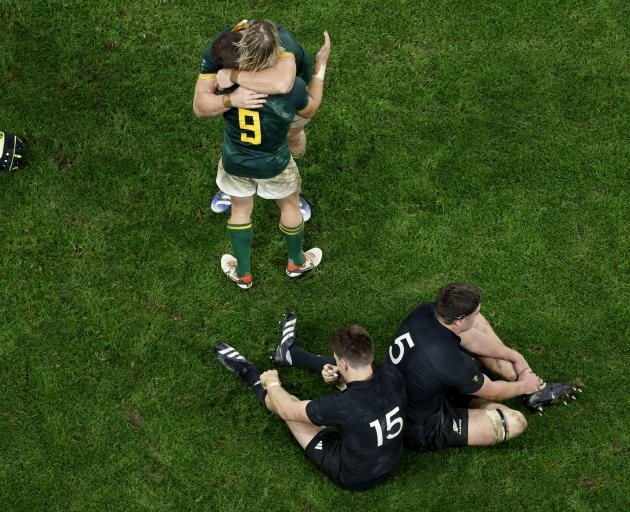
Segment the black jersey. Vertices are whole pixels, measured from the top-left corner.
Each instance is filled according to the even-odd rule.
[[[365,381],[356,381],[347,385],[347,390],[307,403],[306,412],[312,424],[338,427],[341,439],[336,448],[339,452],[337,458],[339,467],[331,477],[337,480],[335,483],[346,489],[357,490],[363,489],[380,480],[394,469],[400,461],[403,453],[403,433],[406,408],[406,397],[404,379],[394,367],[385,366],[375,370],[373,378]]]
[[[474,393],[482,387],[484,377],[473,358],[460,347],[461,338],[438,322],[432,303],[426,303],[421,305],[410,314],[399,329],[385,356],[385,363],[393,365],[398,368],[405,380],[408,396],[408,418],[410,422],[421,423],[441,411],[443,400],[453,395]]]

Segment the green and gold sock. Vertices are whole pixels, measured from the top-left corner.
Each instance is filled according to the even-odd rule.
[[[239,277],[243,277],[251,273],[251,247],[253,236],[253,231],[251,222],[244,224],[227,224],[234,255],[238,262],[237,267],[237,274]]]
[[[303,243],[304,239],[304,222],[302,222],[296,227],[288,227],[280,223],[279,227],[281,231],[287,247],[289,262],[298,266],[304,265]]]

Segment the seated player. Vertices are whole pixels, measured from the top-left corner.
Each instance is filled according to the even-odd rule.
[[[543,406],[571,397],[579,390],[570,382],[559,383],[545,382],[534,373],[525,359],[520,353],[505,346],[480,311],[482,291],[470,285],[452,283],[440,288],[435,303],[422,304],[410,314],[400,327],[385,357],[385,362],[399,369],[406,382],[409,402],[405,438],[407,446],[420,451],[435,450],[452,446],[485,446],[502,442],[521,434],[528,425],[523,414],[495,401],[522,396],[527,406],[534,410],[541,410]],[[493,380],[481,371],[478,361],[502,380]]]
[[[308,84],[312,77],[313,63],[306,49],[295,41],[293,35],[283,27],[276,25],[280,38],[283,52],[275,64],[269,69],[256,72],[238,70],[238,50],[235,59],[224,59],[223,55],[226,54],[231,57],[237,43],[250,24],[247,20],[243,20],[221,32],[205,49],[199,76],[205,79],[216,80],[218,87],[225,90],[238,83],[257,93],[270,94],[285,94],[291,91],[296,75]],[[306,147],[306,135],[303,128],[310,120],[296,114],[288,133],[289,148],[298,166],[301,166]],[[231,206],[230,196],[220,191],[212,196],[211,209],[216,213],[227,212]],[[304,194],[300,193],[299,205],[305,222],[311,218],[312,206]],[[217,48],[214,44],[222,35],[229,35],[223,47]]]
[[[338,486],[351,491],[365,490],[384,480],[400,462],[403,451],[403,436],[406,401],[403,378],[394,367],[385,367],[373,371],[373,345],[369,334],[357,325],[338,329],[330,339],[337,370],[344,383],[345,390],[317,400],[301,400],[289,394],[282,386],[276,370],[269,370],[260,375],[254,366],[230,346],[222,343],[215,346],[218,360],[227,368],[241,377],[251,386],[268,409],[282,418],[310,460],[316,465]]]
[[[287,133],[297,111],[304,118],[312,118],[319,108],[323,93],[323,77],[319,72],[327,62],[330,50],[330,40],[325,32],[325,42],[317,55],[317,74],[312,77],[308,91],[303,80],[297,76],[289,93],[268,96],[254,93],[242,85],[218,94],[216,81],[199,78],[195,89],[194,110],[199,116],[223,115],[226,122],[223,148],[216,181],[221,191],[231,196],[232,210],[228,225],[234,256],[227,254],[221,258],[221,267],[225,274],[242,289],[250,288],[253,282],[250,259],[253,232],[250,220],[255,194],[266,199],[274,199],[280,209],[280,228],[286,243],[289,256],[286,273],[290,277],[298,277],[315,268],[321,260],[323,252],[317,247],[303,253],[304,221],[298,205],[301,179],[288,147]],[[248,29],[238,41],[238,63],[240,72],[267,70],[274,66],[283,53],[276,27],[270,21],[257,21],[249,24]],[[224,42],[234,36],[227,31],[213,43],[213,49],[234,47]]]

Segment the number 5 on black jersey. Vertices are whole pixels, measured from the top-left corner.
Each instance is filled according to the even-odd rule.
[[[393,344],[389,348],[389,355],[391,360],[393,364],[397,364],[403,359],[405,352],[405,346],[403,341],[407,342],[408,348],[414,347],[414,343],[411,337],[410,333],[407,332],[395,339]],[[398,355],[394,358],[394,346],[397,346]]]

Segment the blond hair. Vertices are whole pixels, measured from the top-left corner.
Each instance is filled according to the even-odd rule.
[[[281,49],[280,37],[274,24],[268,20],[257,20],[248,24],[248,26],[243,32],[242,38],[237,44],[240,56],[238,61],[240,70],[247,71],[257,71],[268,68],[273,66]]]

